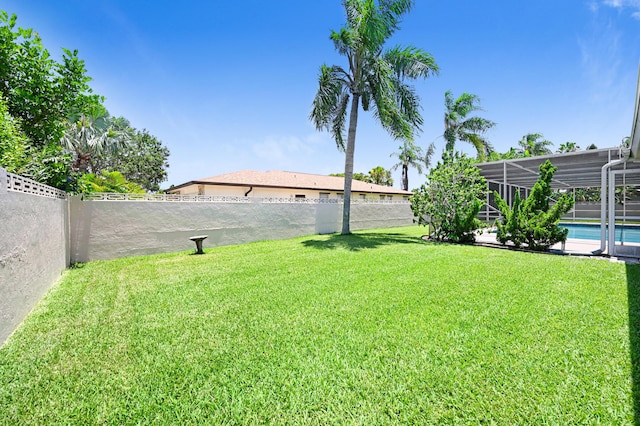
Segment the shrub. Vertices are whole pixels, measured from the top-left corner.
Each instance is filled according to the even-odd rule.
[[[100,174],[93,174],[91,173],[82,175],[78,183],[80,192],[87,193],[99,192],[122,193],[145,193],[145,190],[139,185],[133,182],[127,181],[121,173],[117,171],[109,172],[103,170]]]
[[[6,104],[0,92],[0,166],[12,173],[19,173],[21,169],[28,161],[28,157],[27,153],[28,147],[27,138],[22,131],[19,124],[19,120],[13,118],[9,113]]]
[[[410,199],[413,213],[415,217],[414,221],[421,225],[430,226],[432,230],[431,237],[439,241],[447,241],[463,243],[476,241],[474,231],[482,226],[482,222],[476,218],[483,204],[487,189],[486,180],[480,174],[480,170],[472,164],[472,159],[458,152],[452,153],[444,152],[442,160],[430,172],[426,183],[420,187]]]
[[[496,203],[503,216],[502,221],[497,221],[497,240],[505,245],[509,240],[517,247],[526,244],[529,249],[540,251],[547,250],[552,245],[566,240],[568,229],[558,226],[560,218],[573,207],[574,201],[570,194],[564,194],[559,197],[554,205],[550,207],[550,203],[552,192],[551,181],[557,168],[548,160],[539,167],[540,173],[539,177],[526,200],[522,201],[517,192],[512,207],[509,207],[499,194],[495,193]]]

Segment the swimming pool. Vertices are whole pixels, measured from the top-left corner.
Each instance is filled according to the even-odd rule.
[[[568,229],[569,229],[568,238],[584,239],[589,240],[595,240],[600,241],[601,235],[600,224],[567,223],[560,223],[559,225]],[[640,243],[640,226],[636,225],[616,225],[615,230],[615,240],[618,241]],[[608,240],[608,229],[607,231],[606,237]]]

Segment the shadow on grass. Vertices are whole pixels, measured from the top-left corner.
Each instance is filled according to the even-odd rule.
[[[375,248],[386,245],[395,244],[421,244],[424,242],[418,237],[413,237],[398,233],[360,233],[351,235],[331,234],[328,239],[317,240],[313,239],[302,242],[303,246],[319,249],[344,249],[352,251],[358,251],[364,249]]]
[[[636,264],[626,264],[626,270],[628,294],[629,326],[630,353],[632,368],[632,390],[635,418],[634,425],[640,426],[640,265]]]

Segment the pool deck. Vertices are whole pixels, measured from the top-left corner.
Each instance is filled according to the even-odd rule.
[[[578,256],[596,256],[600,257],[600,255],[594,255],[593,252],[600,249],[600,241],[568,238],[563,249],[562,244],[559,243],[551,247],[552,251],[559,254]],[[604,257],[614,260],[633,262],[637,262],[640,257],[640,244],[636,243],[625,243],[625,245],[616,245],[617,256],[611,257],[605,254]],[[476,235],[476,243],[489,246],[504,247],[496,239],[496,234],[492,232],[488,232],[484,231],[481,235]],[[506,246],[512,246],[509,242]]]

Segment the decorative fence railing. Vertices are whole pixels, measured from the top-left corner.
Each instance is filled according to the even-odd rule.
[[[7,180],[7,190],[10,191],[19,192],[53,198],[64,199],[68,198],[66,192],[37,182],[31,179],[18,175],[6,172]]]
[[[285,203],[310,204],[338,204],[343,202],[343,199],[311,198],[269,197],[260,198],[258,197],[247,197],[225,196],[203,195],[163,194],[151,194],[99,193],[82,194],[82,199],[88,201],[149,201],[172,202],[191,202],[236,203],[262,203],[266,204]],[[408,204],[409,201],[403,200],[353,199],[351,203],[360,204]]]
[[[140,194],[128,193],[88,193],[82,195],[82,200],[89,201],[115,201],[180,202],[227,203],[245,203],[280,204],[286,203],[305,204],[341,204],[344,200],[335,198],[303,198],[281,197],[250,197],[203,195],[163,194],[144,193]],[[7,172],[7,190],[58,199],[66,199],[69,195],[64,191],[45,185],[25,177]],[[372,198],[361,199],[353,197],[352,204],[409,204],[409,200],[392,200]]]

